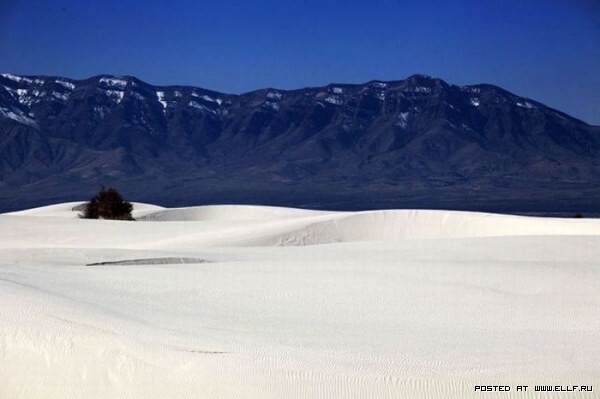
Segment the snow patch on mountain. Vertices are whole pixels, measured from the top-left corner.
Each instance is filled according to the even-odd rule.
[[[521,108],[532,109],[536,107],[532,104],[526,101],[524,102],[517,102],[516,105]]]
[[[330,95],[325,98],[324,101],[334,105],[342,105],[343,103],[342,97],[334,95]]]
[[[280,101],[282,97],[282,93],[274,91],[269,91],[271,92],[267,92],[266,97],[267,100],[262,104],[263,107],[269,109],[276,111],[280,110],[279,100]]]
[[[67,89],[72,90],[75,88],[75,85],[72,83],[64,80],[58,79],[54,82],[57,84],[62,86]]]
[[[63,101],[67,101],[69,97],[69,94],[66,94],[57,92],[53,92],[52,95],[54,98]]]
[[[36,122],[22,111],[18,109],[13,107],[10,109],[0,107],[0,115],[26,125],[36,128],[39,128]]]
[[[206,108],[206,107],[200,104],[193,100],[188,103],[189,108],[190,107],[191,107],[202,110]]]
[[[204,95],[201,97],[204,101],[218,103],[216,104],[220,105],[222,104],[222,100],[220,99],[216,99],[211,97],[207,95]]]
[[[203,95],[196,93],[198,92],[192,91],[191,96],[202,100],[206,102],[215,103],[220,106],[222,104],[223,100],[218,98],[214,98],[208,95],[204,94]]]
[[[481,93],[481,89],[478,87],[466,86],[462,86],[459,88],[463,91],[465,91],[472,94],[479,94]]]
[[[158,102],[162,105],[163,109],[163,112],[166,112],[166,107],[167,109],[168,104],[165,100],[165,92],[163,91],[157,91],[156,94]]]
[[[263,107],[274,110],[274,111],[278,111],[280,110],[280,106],[277,102],[271,101],[266,101],[263,103]]]
[[[278,92],[269,92],[266,94],[266,98],[272,100],[279,100],[282,98],[282,94]]]
[[[193,108],[208,112],[214,114],[218,113],[217,112],[217,111],[208,107],[193,100],[189,102],[188,106]]]
[[[15,89],[8,87],[3,87],[10,93],[13,98],[21,104],[25,106],[30,107],[34,103],[38,101],[38,97],[45,97],[47,93],[34,89],[33,90],[27,89]]]
[[[41,79],[33,79],[25,77],[23,77],[8,73],[4,73],[0,75],[0,76],[18,83],[24,82],[30,84],[34,83],[35,84],[41,84],[45,83],[45,81]]]
[[[104,90],[104,91],[109,98],[114,101],[118,104],[123,100],[124,96],[124,92],[120,90]]]
[[[7,79],[17,82],[25,81],[27,82],[31,82],[31,80],[26,78],[24,78],[8,73],[4,73],[0,75],[1,76]]]
[[[377,99],[381,101],[385,101],[386,99],[386,94],[388,85],[386,83],[380,82],[372,82],[370,86],[370,93],[372,93]]]
[[[397,115],[397,120],[395,124],[395,126],[402,127],[400,128],[405,129],[407,127],[408,123],[409,112],[402,112]]]
[[[123,79],[115,78],[100,78],[99,82],[111,87],[113,87],[123,89],[127,86],[127,81]]]

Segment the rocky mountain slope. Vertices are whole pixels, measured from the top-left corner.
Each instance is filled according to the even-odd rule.
[[[491,85],[456,86],[431,77],[415,75],[401,81],[340,84],[286,91],[268,88],[236,96],[188,86],[153,86],[134,77],[97,76],[82,81],[57,77],[0,75],[0,210],[10,210],[53,202],[88,198],[100,184],[116,185],[128,198],[172,206],[212,203],[252,203],[337,209],[420,207],[522,212],[600,212],[600,129],[532,100],[523,98]]]

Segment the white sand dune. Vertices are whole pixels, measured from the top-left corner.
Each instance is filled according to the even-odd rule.
[[[538,218],[477,213],[416,210],[353,212],[326,212],[255,206],[216,206],[170,209],[135,203],[136,222],[82,220],[73,209],[77,202],[0,215],[0,398],[183,398],[463,398],[501,395],[474,392],[474,385],[511,385],[513,391],[500,394],[506,398],[561,397],[561,393],[535,393],[534,385],[591,385],[600,391],[600,220]],[[568,398],[598,398],[597,392],[568,392]],[[529,385],[528,392],[516,392],[516,384]]]
[[[205,206],[182,208],[166,209],[150,213],[138,219],[148,221],[205,221],[214,220],[223,221],[227,220],[232,221],[264,221],[301,218],[304,217],[333,214],[335,212],[330,212],[298,209],[277,207],[257,206],[244,205],[230,206],[214,205],[212,206]]]
[[[85,202],[81,201],[77,201],[75,202],[63,203],[35,208],[26,210],[7,213],[4,215],[29,216],[54,217],[60,217],[73,219],[78,218]],[[150,213],[159,213],[159,211],[165,210],[165,208],[151,204],[139,203],[135,202],[134,207],[133,216],[137,218],[142,217]]]

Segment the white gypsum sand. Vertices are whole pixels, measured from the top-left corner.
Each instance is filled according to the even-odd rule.
[[[474,393],[474,385],[510,385],[513,389],[502,398],[559,397],[561,393],[535,394],[534,385],[593,385],[596,392],[600,385],[600,220],[538,218],[475,213],[415,210],[355,212],[324,212],[253,206],[214,206],[174,209],[135,204],[136,222],[78,219],[72,208],[80,203],[71,203],[0,215],[0,398],[14,398],[466,398],[499,395]],[[598,393],[572,392],[569,398],[596,398]],[[517,384],[529,386],[528,392],[514,392]]]

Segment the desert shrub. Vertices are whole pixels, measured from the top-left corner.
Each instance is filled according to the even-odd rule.
[[[123,220],[134,220],[131,214],[133,207],[131,203],[125,200],[120,193],[113,188],[107,188],[102,186],[100,191],[95,196],[91,198],[89,202],[85,203],[83,211],[80,217],[88,219],[100,219]]]

